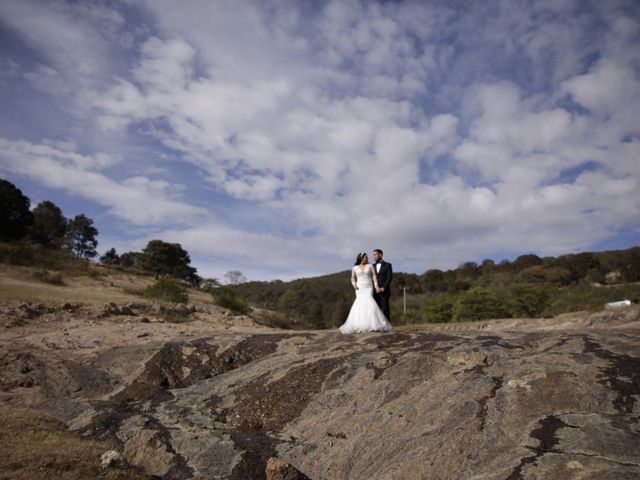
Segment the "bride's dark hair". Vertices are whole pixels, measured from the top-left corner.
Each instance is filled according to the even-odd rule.
[[[364,253],[359,253],[357,256],[356,261],[354,265],[358,266],[359,265],[360,265],[362,260],[364,256],[367,256],[366,252],[362,252]]]

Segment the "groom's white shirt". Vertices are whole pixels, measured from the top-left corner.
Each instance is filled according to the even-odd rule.
[[[381,267],[381,263],[376,263],[375,267],[376,269],[376,273],[379,273]]]

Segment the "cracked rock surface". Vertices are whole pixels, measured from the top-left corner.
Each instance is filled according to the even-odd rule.
[[[237,327],[202,313],[185,312],[184,321],[144,322],[129,311],[125,322],[121,313],[95,315],[76,305],[56,319],[54,307],[41,307],[50,317],[43,323],[34,315],[5,329],[0,340],[0,398],[3,408],[26,407],[51,414],[87,436],[116,439],[127,461],[163,479],[264,479],[268,459],[274,457],[296,468],[301,478],[320,479],[625,479],[640,478],[640,311],[636,308],[578,316],[572,319],[433,326],[420,330],[397,329],[391,333],[344,336],[334,331],[290,332],[259,327],[247,322]]]

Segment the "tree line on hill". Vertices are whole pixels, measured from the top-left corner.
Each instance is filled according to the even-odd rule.
[[[601,308],[604,302],[618,296],[640,297],[640,246],[621,251],[590,252],[542,258],[532,254],[522,255],[512,261],[505,260],[498,263],[488,259],[480,263],[468,262],[449,270],[430,269],[421,274],[395,273],[392,288],[392,323],[399,324],[408,323],[464,321],[511,317],[542,317],[570,311]],[[354,298],[349,271],[329,275],[286,282],[248,282],[232,287],[237,295],[262,308],[280,313],[292,322],[299,321],[302,326],[310,328],[335,328],[345,321]]]
[[[204,281],[197,273],[197,269],[191,265],[191,259],[189,253],[178,243],[171,243],[156,239],[148,242],[145,248],[141,252],[131,251],[118,255],[115,248],[108,249],[100,259],[101,263],[121,267],[127,269],[137,269],[154,274],[156,279],[162,276],[172,277],[181,280],[190,285],[197,287]]]
[[[47,200],[39,203],[32,211],[30,199],[24,195],[20,189],[7,180],[0,179],[0,241],[7,242],[19,240],[28,240],[48,248],[64,250],[79,258],[92,258],[96,256],[97,239],[98,231],[95,227],[93,220],[83,214],[79,214],[71,219],[64,217],[60,208],[52,202]]]
[[[11,263],[40,262],[54,252],[61,255],[70,255],[79,259],[92,259],[97,256],[98,232],[92,219],[81,213],[70,219],[66,218],[59,207],[49,200],[41,201],[32,211],[30,199],[14,184],[4,179],[0,179],[0,241],[15,247],[0,249],[0,259]],[[114,248],[109,249],[99,259],[101,263],[151,273],[157,277],[164,276],[172,277],[194,286],[199,286],[203,280],[191,264],[190,254],[177,243],[171,243],[156,239],[149,241],[145,248],[139,252],[129,251],[119,256]],[[38,253],[37,247],[44,249],[44,253]]]

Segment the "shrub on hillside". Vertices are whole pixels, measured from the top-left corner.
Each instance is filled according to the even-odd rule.
[[[505,308],[509,316],[520,317],[539,317],[548,306],[551,295],[546,287],[541,286],[527,285],[513,285],[508,291],[505,300]]]
[[[250,311],[247,300],[237,294],[231,289],[227,287],[218,287],[212,293],[214,304],[241,314],[245,314]]]
[[[107,265],[119,265],[120,263],[120,257],[117,253],[115,248],[111,248],[105,252],[105,254],[100,257],[100,263]]]
[[[88,277],[92,279],[98,279],[106,276],[106,274],[93,268],[87,268],[86,275]]]
[[[144,289],[143,296],[147,298],[152,299],[175,303],[186,303],[188,300],[188,296],[185,287],[177,281],[170,278],[162,277],[155,281],[155,283]]]
[[[455,301],[455,297],[448,295],[439,295],[424,302],[420,310],[422,321],[429,323],[445,323],[451,321],[453,317],[453,309]]]
[[[60,271],[70,274],[84,274],[88,268],[88,262],[83,259],[78,259],[74,257],[67,251],[51,249],[38,244],[22,241],[10,243],[0,243],[0,263],[22,266],[28,266]]]
[[[51,273],[47,271],[37,271],[33,273],[33,278],[39,281],[50,284],[60,286],[65,285],[62,274],[58,273]]]
[[[500,318],[505,315],[505,310],[501,301],[489,290],[480,287],[476,287],[458,295],[455,303],[453,307],[453,320],[458,321],[470,321]]]
[[[34,249],[30,244],[22,243],[0,243],[0,263],[15,265],[30,265],[34,256]],[[37,249],[42,249],[38,245]]]

